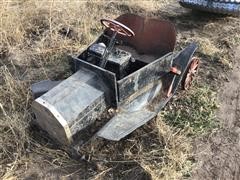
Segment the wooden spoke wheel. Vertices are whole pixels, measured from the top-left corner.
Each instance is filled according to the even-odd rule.
[[[197,74],[200,62],[200,59],[196,57],[193,57],[190,64],[189,65],[185,75],[183,78],[182,82],[182,86],[183,90],[187,90],[191,87],[192,83],[194,80]]]

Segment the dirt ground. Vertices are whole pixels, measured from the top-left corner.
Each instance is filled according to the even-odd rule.
[[[193,179],[232,179],[236,180],[240,179],[240,97],[240,56],[240,47],[236,47],[236,52],[233,70],[228,77],[229,81],[225,83],[221,90],[219,94],[220,107],[216,115],[219,117],[221,127],[206,137],[201,137],[195,141],[195,149],[196,157],[198,164],[194,173],[193,174]]]
[[[208,46],[205,50],[201,44],[201,40],[199,41],[200,47],[200,56],[202,56],[203,63],[200,74],[202,80],[204,80],[213,87],[217,93],[219,104],[219,108],[216,115],[216,118],[219,122],[219,127],[215,129],[210,133],[199,137],[194,140],[194,157],[197,162],[190,179],[233,179],[235,180],[240,179],[240,97],[240,49],[239,42],[234,44],[230,37],[239,31],[233,27],[239,27],[239,20],[236,18],[216,16],[208,13],[193,13],[191,17],[188,16],[182,12],[175,10],[174,12],[180,13],[179,18],[174,19],[177,28],[181,30],[180,39],[188,36],[189,28],[193,39],[202,38],[204,42],[206,37],[212,40],[210,42],[215,42],[220,49],[229,53],[228,63],[232,68],[226,68],[226,63],[217,61],[211,62],[212,58],[217,57],[217,60],[224,59],[222,54],[219,59],[213,52],[215,50]],[[230,42],[229,46],[222,42],[223,38],[225,42]],[[188,21],[193,19],[196,18],[196,22]]]

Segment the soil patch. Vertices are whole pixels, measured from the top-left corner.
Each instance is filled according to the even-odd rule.
[[[208,136],[200,138],[195,141],[195,146],[196,158],[198,162],[196,169],[192,176],[195,179],[240,179],[240,98],[239,100],[240,92],[240,45],[236,50],[235,64],[227,82],[224,85],[222,89],[219,94],[220,107],[217,115],[220,122],[221,128],[212,133]]]

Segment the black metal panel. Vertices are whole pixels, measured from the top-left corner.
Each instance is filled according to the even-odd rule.
[[[131,112],[125,111],[127,112],[121,112],[119,113],[115,116],[101,129],[97,132],[97,136],[110,140],[114,141],[118,141],[135,130],[136,129],[155,117],[156,115],[156,113],[148,110],[146,109],[142,109],[140,110]]]
[[[118,81],[117,84],[118,84],[118,88],[119,102],[121,102],[127,99],[132,95],[136,93],[140,93],[140,92],[143,88],[144,87],[161,78],[161,76],[170,71],[168,70],[171,66],[172,59],[171,52],[163,57],[158,59],[142,68],[131,74],[123,79]]]
[[[174,57],[173,63],[177,65],[180,69],[182,73],[180,76],[176,76],[173,86],[173,95],[177,89],[178,85],[180,84],[183,77],[186,72],[186,71],[188,67],[191,62],[192,57],[195,52],[197,48],[197,44],[195,43],[191,43],[191,44],[181,51],[175,59]]]
[[[33,84],[32,84],[30,88],[31,88],[31,91],[33,95],[34,100],[35,99],[39,97],[47,92],[56,86],[61,82],[63,81],[56,81],[48,80],[44,80]]]
[[[96,79],[91,79],[91,81],[87,82],[89,84],[96,88],[101,90],[105,92],[105,96],[107,103],[108,104],[112,107],[117,107],[118,103],[117,99],[117,83],[115,74],[109,71],[95,65],[89,63],[81,59],[74,57],[73,56],[74,66],[74,70],[76,71],[82,68],[85,68],[97,74]],[[101,81],[100,82],[102,83],[95,83],[97,82]]]

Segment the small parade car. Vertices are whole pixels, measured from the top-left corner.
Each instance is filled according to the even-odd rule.
[[[157,116],[159,112],[169,101],[180,87],[185,90],[189,89],[196,74],[200,63],[199,59],[193,56],[197,48],[196,43],[191,43],[184,49],[178,52],[174,51],[176,36],[176,32],[173,24],[167,21],[163,20],[147,18],[132,14],[123,14],[114,20],[106,19],[101,19],[101,23],[105,28],[102,34],[82,52],[77,57],[71,57],[72,66],[74,73],[68,78],[62,81],[54,82],[48,80],[33,84],[31,88],[35,99],[32,105],[36,123],[54,139],[64,145],[71,145],[80,141],[84,137],[80,134],[87,131],[88,127],[100,122],[104,122],[92,135],[109,140],[118,141],[149,121]]]

